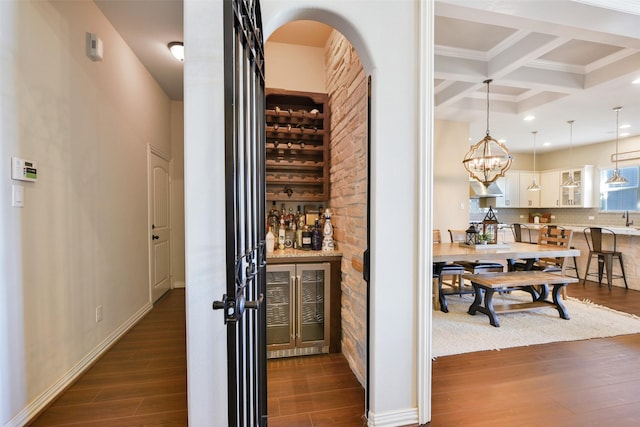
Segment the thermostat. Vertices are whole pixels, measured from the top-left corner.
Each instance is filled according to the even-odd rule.
[[[37,166],[35,162],[15,157],[12,157],[12,179],[24,181],[29,181],[33,182],[37,181]]]

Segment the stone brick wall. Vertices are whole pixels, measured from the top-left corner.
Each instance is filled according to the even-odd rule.
[[[332,223],[334,227],[334,237],[339,249],[343,252],[342,269],[342,351],[360,382],[364,385],[366,377],[366,283],[362,277],[362,255],[366,248],[367,214],[367,78],[357,54],[351,44],[338,32],[334,30],[328,42],[325,59],[331,121],[330,153],[331,157],[330,180],[331,196],[329,204],[332,212]]]

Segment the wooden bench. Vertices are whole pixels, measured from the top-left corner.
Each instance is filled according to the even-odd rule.
[[[562,302],[560,293],[564,287],[571,283],[576,283],[579,279],[541,271],[514,271],[510,272],[475,274],[464,274],[464,278],[470,280],[475,292],[475,298],[467,313],[475,315],[478,311],[485,314],[489,317],[491,326],[500,327],[496,312],[513,312],[551,306],[557,309],[561,318],[569,320],[570,316]],[[495,292],[508,292],[517,290],[524,290],[532,295],[532,302],[500,305],[494,306],[492,298]],[[553,286],[551,302],[547,299],[549,295],[549,286]]]

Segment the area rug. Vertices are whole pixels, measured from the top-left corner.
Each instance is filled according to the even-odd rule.
[[[585,301],[580,301],[570,297],[563,301],[570,316],[569,320],[561,319],[556,309],[550,306],[529,311],[497,314],[501,325],[498,328],[491,326],[488,317],[484,314],[469,315],[467,311],[473,300],[473,295],[452,295],[447,297],[449,313],[434,310],[432,325],[432,356],[434,357],[488,350],[493,350],[562,341],[571,341],[640,333],[640,317],[620,312]],[[504,295],[494,295],[494,305],[516,302],[531,301],[530,294],[519,291]]]

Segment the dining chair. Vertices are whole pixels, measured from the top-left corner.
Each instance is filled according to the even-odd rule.
[[[559,227],[544,227],[540,229],[537,243],[540,245],[555,245],[570,248],[574,231]],[[539,270],[549,272],[559,272],[564,276],[568,257],[553,257],[551,258],[541,258],[534,263],[533,270]]]
[[[543,257],[528,263],[526,261],[514,263],[514,268],[517,270],[541,271],[554,273],[556,272],[563,276],[565,275],[567,266],[567,257]],[[555,245],[570,248],[573,235],[573,231],[561,227],[553,226],[546,226],[539,230],[537,245]],[[566,288],[562,288],[562,294],[564,300],[567,295]]]
[[[455,263],[464,267],[466,271],[473,274],[493,272],[504,272],[504,265],[500,263],[489,261],[475,260],[477,261],[455,261]],[[466,230],[448,229],[450,239],[452,243],[464,243],[466,239]]]
[[[588,259],[583,283],[585,283],[588,277],[597,275],[599,285],[602,282],[603,272],[606,272],[607,281],[609,289],[612,289],[612,280],[621,278],[624,280],[625,288],[628,288],[621,252],[617,251],[617,238],[616,233],[609,229],[598,227],[588,227],[582,230],[589,249]],[[598,265],[598,271],[595,273],[589,273],[590,264],[593,257],[597,257]],[[617,258],[620,266],[621,274],[613,274],[613,258]],[[604,242],[606,238],[610,242],[607,246]]]
[[[439,309],[447,314],[448,306],[446,300],[446,295],[469,293],[469,289],[464,289],[464,282],[461,276],[466,272],[463,266],[454,263],[433,263],[433,277],[436,284],[434,291],[435,309]],[[433,243],[438,244],[442,243],[441,232],[437,229],[433,231]],[[450,280],[446,282],[442,279],[449,276]],[[443,285],[447,285],[448,289],[443,291]]]

